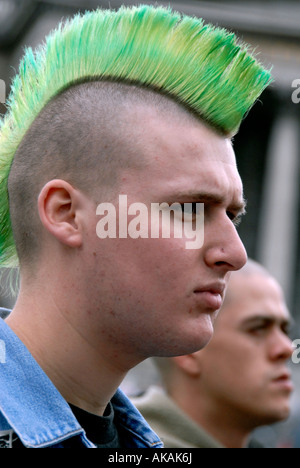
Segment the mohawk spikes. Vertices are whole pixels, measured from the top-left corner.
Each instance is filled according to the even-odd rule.
[[[238,44],[235,35],[209,25],[198,19],[180,15],[170,9],[142,6],[129,8],[122,7],[119,11],[99,10],[79,15],[59,26],[46,40],[45,44],[34,52],[29,47],[20,65],[19,74],[14,80],[8,103],[8,111],[0,127],[0,261],[3,266],[16,266],[17,258],[10,221],[7,182],[11,165],[18,146],[36,117],[52,98],[75,83],[91,80],[113,80],[137,83],[171,96],[225,135],[236,132],[245,114],[271,80],[270,74],[248,53],[246,48]]]

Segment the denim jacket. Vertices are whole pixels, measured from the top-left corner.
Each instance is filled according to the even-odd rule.
[[[0,437],[8,437],[16,433],[26,448],[95,448],[94,444],[87,439],[84,431],[77,421],[67,403],[37,363],[24,345],[4,321],[0,318]],[[163,448],[162,443],[143,418],[122,391],[118,390],[112,400],[115,413],[115,421],[122,440],[122,445],[128,448]]]

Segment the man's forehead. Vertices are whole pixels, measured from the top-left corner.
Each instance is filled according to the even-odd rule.
[[[231,140],[217,133],[213,128],[208,126],[206,123],[194,118],[190,120],[179,122],[181,121],[171,119],[164,122],[157,120],[153,123],[152,129],[157,138],[157,142],[162,143],[165,148],[169,146],[173,152],[176,148],[176,152],[183,160],[189,156],[192,158],[204,158],[209,157],[210,161],[221,161],[226,164],[231,164],[236,166],[236,160]]]
[[[228,292],[228,302],[224,309],[224,319],[227,311],[228,319],[233,320],[237,325],[249,324],[253,321],[266,320],[279,324],[286,322],[290,322],[291,318],[281,289],[278,283],[270,276],[261,274],[251,275],[245,275],[238,272],[233,274],[229,284]]]
[[[173,198],[169,201],[192,202],[199,202],[213,206],[224,206],[237,214],[245,214],[246,210],[246,201],[243,194],[243,186],[238,172],[236,168],[232,166],[228,167],[219,161],[217,162],[207,160],[203,161],[200,160],[198,164],[196,163],[193,168],[189,167],[179,173],[170,174],[168,178],[168,183],[165,187],[165,194]]]
[[[235,154],[230,140],[219,135],[199,121],[185,122],[181,125],[172,119],[168,122],[159,119],[153,120],[145,125],[146,130],[142,135],[138,143],[140,147],[141,156],[145,161],[145,174],[156,178],[157,182],[164,179],[168,180],[168,187],[172,187],[173,180],[176,180],[176,191],[203,191],[203,183],[205,180],[205,191],[209,193],[219,187],[223,190],[225,182],[230,187],[235,186],[241,198],[242,192],[242,184],[237,170]],[[201,184],[197,186],[197,178]],[[183,180],[186,176],[187,181]]]
[[[222,331],[226,329],[239,330],[246,330],[252,327],[264,325],[275,326],[280,327],[278,328],[288,327],[292,324],[293,320],[286,306],[282,304],[281,306],[273,308],[265,308],[263,303],[256,307],[245,309],[243,307],[236,304],[237,307],[226,308],[222,309],[216,321],[216,330]]]
[[[206,152],[215,147],[217,142],[223,146],[227,147],[227,153],[231,152],[230,162],[235,164],[235,157],[232,148],[232,142],[230,138],[220,134],[217,130],[207,124],[206,122],[195,116],[186,109],[172,101],[166,100],[161,103],[152,105],[136,105],[127,110],[124,124],[132,134],[136,134],[143,146],[152,150],[155,146],[166,149],[168,147],[173,150],[183,150],[193,154],[206,150]],[[228,163],[228,155],[226,155],[226,160]],[[150,153],[150,158],[154,154]]]

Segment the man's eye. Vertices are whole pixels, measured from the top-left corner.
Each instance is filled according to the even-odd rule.
[[[250,330],[252,332],[259,332],[263,331],[267,329],[267,326],[265,325],[261,325],[256,327],[255,327]]]
[[[288,326],[283,326],[281,329],[284,334],[289,337],[291,337],[292,333],[292,329],[290,325],[286,325]]]
[[[254,327],[250,329],[249,330],[250,335],[252,335],[258,337],[266,334],[268,329],[268,327],[264,325],[262,325],[260,326]]]
[[[242,216],[241,215],[237,215],[237,217],[234,213],[228,212],[227,211],[227,215],[230,220],[231,220],[235,227],[237,227],[241,224],[242,218]]]

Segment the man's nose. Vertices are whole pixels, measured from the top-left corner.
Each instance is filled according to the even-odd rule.
[[[226,222],[218,227],[214,228],[214,230],[205,234],[207,235],[206,240],[207,244],[205,252],[205,260],[208,265],[216,269],[223,270],[225,272],[240,270],[246,263],[248,258],[246,250],[241,239],[240,238],[236,228],[229,218],[227,218]]]
[[[294,350],[292,341],[283,331],[279,330],[278,331],[273,337],[272,343],[270,347],[270,358],[274,361],[280,360],[287,361],[292,357]]]

